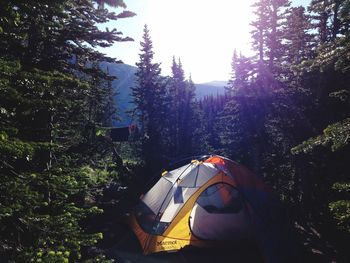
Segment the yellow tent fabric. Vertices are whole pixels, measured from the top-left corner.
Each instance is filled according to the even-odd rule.
[[[213,156],[203,161],[194,161],[175,170],[164,173],[157,183],[141,198],[140,204],[130,216],[128,222],[138,239],[145,254],[167,251],[175,251],[188,246],[206,247],[218,245],[228,240],[237,240],[250,237],[252,233],[252,209],[242,194],[242,189],[258,189],[264,191],[269,191],[260,180],[254,178],[252,173],[230,160],[219,156]]]

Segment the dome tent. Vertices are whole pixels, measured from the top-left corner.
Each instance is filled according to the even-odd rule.
[[[218,156],[212,156],[204,160],[194,160],[190,163],[169,172],[164,172],[159,180],[146,194],[142,196],[139,204],[130,215],[128,220],[131,227],[138,239],[145,254],[167,251],[176,251],[187,246],[205,247],[219,245],[229,241],[237,241],[255,236],[266,220],[270,221],[274,218],[270,205],[273,198],[269,187],[264,184],[261,178],[255,175],[245,168],[226,158]]]

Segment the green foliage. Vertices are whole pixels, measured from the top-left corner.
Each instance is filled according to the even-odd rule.
[[[131,40],[116,30],[99,31],[97,24],[135,15],[127,10],[115,15],[104,8],[104,4],[125,8],[124,1],[34,1],[3,1],[0,14],[0,257],[15,262],[53,262],[106,261],[103,255],[87,255],[86,247],[94,247],[103,237],[102,233],[89,233],[84,226],[85,219],[103,213],[97,202],[105,185],[120,179],[120,159],[111,153],[113,148],[122,152],[126,163],[136,169],[146,162],[149,167],[162,161],[193,154],[219,153],[245,164],[270,182],[284,201],[317,217],[328,209],[340,230],[349,233],[349,202],[348,163],[350,134],[349,103],[350,64],[349,55],[349,1],[311,1],[308,12],[302,7],[289,8],[288,0],[259,0],[254,6],[255,19],[252,23],[252,34],[255,56],[247,57],[235,52],[232,61],[232,71],[225,96],[207,97],[199,101],[194,101],[194,86],[191,79],[186,80],[181,62],[174,59],[171,77],[162,77],[160,64],[153,62],[154,52],[149,30],[145,27],[136,77],[137,84],[133,89],[133,97],[143,137],[141,141],[114,146],[105,138],[106,128],[115,120],[116,110],[112,102],[113,94],[108,68],[103,72],[99,69],[101,59],[112,61],[96,51],[94,47],[108,47],[115,41]]]
[[[333,184],[332,189],[336,196],[340,199],[329,203],[328,207],[330,211],[330,212],[335,220],[339,229],[344,231],[348,233],[350,233],[350,183],[348,182],[337,182]]]
[[[2,238],[1,247],[7,249],[1,253],[9,251],[17,251],[13,256],[17,261],[26,262],[32,260],[46,262],[65,262],[69,259],[75,261],[79,259],[83,247],[92,246],[101,238],[101,234],[86,234],[80,224],[82,219],[102,212],[102,210],[93,205],[95,196],[99,193],[95,189],[107,183],[112,178],[110,173],[103,169],[92,168],[87,165],[80,167],[76,165],[78,160],[84,156],[82,151],[79,156],[70,154],[66,151],[84,137],[75,130],[76,125],[73,120],[83,120],[85,114],[81,104],[88,88],[87,84],[82,82],[71,75],[37,70],[23,72],[17,64],[3,63],[8,65],[2,75],[2,79],[7,84],[0,86],[3,92],[1,96],[6,112],[12,112],[1,117],[0,150],[1,162],[0,166],[1,182],[1,193],[0,219],[2,226],[0,233]],[[40,119],[41,123],[36,122],[37,113],[44,109],[48,109],[52,117]],[[73,113],[75,118],[70,117],[72,122],[63,121]],[[30,118],[31,122],[24,122],[24,118]],[[49,156],[55,156],[55,161],[49,158]],[[12,97],[6,96],[11,93],[16,95]],[[21,103],[13,103],[14,98]],[[52,122],[49,126],[43,121]],[[40,130],[41,136],[36,136]],[[77,112],[78,106],[82,109]]]
[[[18,140],[9,141],[6,133],[2,132],[0,136],[1,140],[0,141],[0,151],[5,153],[9,156],[7,157],[18,158],[23,158],[30,159],[33,157],[34,153],[34,146],[32,143],[28,143]]]
[[[138,68],[136,74],[136,85],[132,89],[132,94],[136,109],[136,116],[141,126],[141,131],[145,134],[144,139],[142,142],[142,149],[143,155],[147,163],[151,165],[158,163],[164,146],[160,140],[161,135],[164,131],[164,121],[167,117],[167,107],[165,78],[161,76],[161,71],[160,64],[153,62],[154,51],[153,50],[153,45],[147,25],[145,25],[144,28],[143,40],[141,43],[140,61],[136,64]]]
[[[350,91],[346,90],[341,90],[334,92],[330,93],[330,97],[332,98],[336,98],[340,100],[341,102],[345,102],[350,100]]]
[[[102,134],[98,134],[96,127],[109,125],[116,111],[111,104],[112,92],[110,83],[112,79],[97,67],[98,61],[91,66],[85,62],[103,59],[113,61],[90,47],[104,47],[112,45],[114,41],[125,41],[130,39],[115,30],[100,31],[96,24],[134,15],[132,12],[123,12],[118,15],[103,8],[102,2],[114,6],[126,7],[123,1],[63,1],[3,1],[0,13],[0,203],[0,257],[3,262],[77,262],[87,259],[105,261],[102,255],[86,253],[88,247],[93,248],[103,237],[102,233],[90,233],[85,226],[86,219],[103,213],[97,202],[105,186],[113,180],[118,180],[118,167],[113,166],[113,145]]]
[[[281,62],[284,54],[283,43],[284,34],[282,25],[285,18],[285,12],[290,4],[290,0],[273,0],[269,1],[265,0],[259,0],[253,5],[256,18],[257,19],[250,24],[253,26],[252,36],[253,42],[253,47],[258,53],[258,58],[260,66],[267,66],[270,72],[280,74],[277,69],[281,67]],[[259,70],[259,74],[263,74],[260,68]]]
[[[0,40],[0,52],[9,58],[15,58],[20,60],[22,65],[29,68],[33,67],[41,67],[48,70],[60,68],[66,70],[69,68],[67,61],[71,60],[73,55],[77,63],[74,65],[82,71],[84,71],[86,61],[107,60],[111,60],[90,47],[107,47],[112,45],[116,41],[127,41],[131,39],[115,29],[102,31],[96,25],[96,23],[104,23],[125,17],[129,17],[136,14],[130,12],[120,17],[115,12],[110,12],[101,5],[100,8],[96,5],[106,1],[71,1],[65,0],[52,2],[39,0],[29,1],[17,1],[16,3],[7,0],[2,2],[2,8],[0,12],[0,26],[2,26],[4,31]],[[107,4],[115,6],[125,7],[124,1],[107,1]]]
[[[144,30],[143,41],[141,45],[140,61],[136,64],[138,68],[136,73],[137,81],[136,85],[132,90],[133,99],[136,106],[138,120],[141,126],[142,131],[145,135],[142,145],[144,157],[147,165],[153,166],[163,160],[169,160],[187,156],[199,151],[193,146],[196,140],[195,134],[199,132],[199,120],[195,118],[198,113],[198,104],[194,102],[195,92],[194,84],[191,79],[186,80],[180,59],[177,62],[173,57],[172,72],[172,76],[165,78],[160,75],[161,71],[159,64],[153,62],[154,51],[153,46],[148,28],[145,26]]]
[[[297,154],[302,152],[307,153],[311,152],[315,147],[320,146],[329,146],[333,152],[339,150],[347,145],[350,141],[350,119],[348,118],[340,122],[330,125],[323,131],[323,135],[312,138],[291,149],[293,154]]]
[[[336,201],[329,204],[329,207],[330,211],[337,222],[337,224],[338,228],[347,232],[348,233],[350,233],[350,200],[340,200]]]
[[[344,193],[349,194],[350,192],[350,183],[342,183],[338,182],[334,184],[333,183],[332,189],[337,192],[340,193]]]
[[[206,102],[201,108],[220,109],[203,113],[211,121],[201,120],[201,125],[206,131],[201,140],[203,146],[210,141],[210,149],[239,161],[263,176],[275,189],[282,200],[296,207],[302,207],[304,212],[313,216],[325,212],[330,202],[334,217],[338,222],[341,217],[347,218],[346,201],[347,187],[336,182],[345,181],[349,172],[348,164],[350,132],[349,127],[349,62],[349,35],[348,12],[348,1],[312,1],[307,13],[304,7],[289,7],[289,1],[266,1],[262,0],[253,5],[256,18],[252,23],[253,28],[252,35],[255,55],[249,58],[235,52],[232,61],[232,71],[223,108],[219,98]],[[332,186],[340,195],[334,200],[332,189]],[[345,219],[340,224],[345,229]],[[213,132],[207,127],[216,127]],[[208,139],[217,137],[219,141]]]
[[[167,123],[165,128],[168,132],[163,135],[168,138],[166,145],[166,153],[168,158],[178,158],[181,156],[189,156],[193,152],[192,148],[193,138],[196,128],[196,121],[194,118],[194,111],[196,106],[194,101],[195,91],[194,84],[190,78],[187,82],[180,58],[177,63],[174,56],[172,66],[172,75],[167,86],[169,105],[167,111]]]

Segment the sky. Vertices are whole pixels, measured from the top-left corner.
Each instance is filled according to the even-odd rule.
[[[126,64],[134,65],[139,60],[140,46],[144,24],[148,25],[155,53],[154,62],[161,63],[162,75],[170,75],[173,55],[176,59],[180,58],[187,77],[191,76],[195,83],[203,83],[213,81],[226,81],[230,78],[231,60],[234,49],[246,55],[252,54],[250,33],[251,29],[249,24],[254,18],[251,6],[256,0],[175,0],[123,0],[127,4],[127,9],[136,13],[136,17],[121,19],[104,25],[101,27],[115,28],[126,36],[132,37],[135,41],[131,42],[115,43],[112,47],[99,49],[103,53],[111,57],[122,60]],[[311,0],[293,0],[292,5],[307,5]],[[123,8],[111,9],[117,13],[122,12]]]

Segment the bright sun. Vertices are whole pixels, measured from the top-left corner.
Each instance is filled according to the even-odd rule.
[[[253,0],[238,1],[222,0],[176,0],[148,0],[148,6],[146,22],[149,26],[154,44],[156,56],[156,60],[162,62],[162,67],[165,73],[169,73],[170,64],[173,56],[180,57],[187,73],[191,73],[194,81],[198,83],[213,80],[227,80],[229,77],[231,57],[235,48],[239,51],[246,53],[250,51],[250,31],[249,24],[253,17],[251,7]]]

